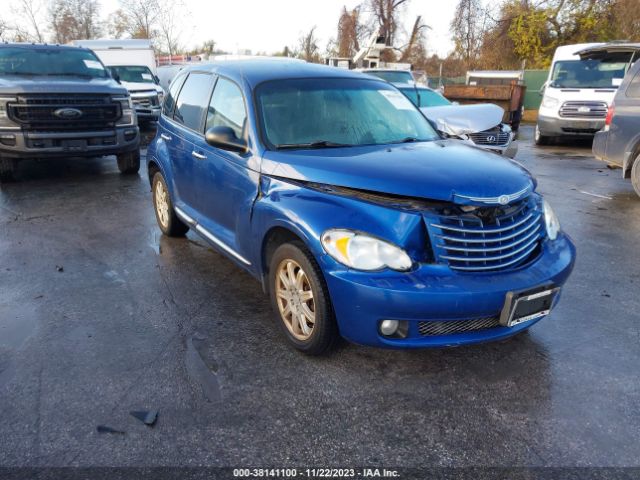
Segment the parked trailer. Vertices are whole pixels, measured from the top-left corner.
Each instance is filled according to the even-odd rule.
[[[493,103],[501,107],[505,110],[503,121],[509,124],[514,131],[517,131],[521,123],[526,86],[513,81],[509,84],[505,85],[493,85],[489,84],[477,85],[445,85],[444,90],[444,96],[450,100],[463,104],[486,103]]]

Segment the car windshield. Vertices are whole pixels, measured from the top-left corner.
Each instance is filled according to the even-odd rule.
[[[50,76],[74,76],[96,78],[104,78],[108,76],[104,66],[92,52],[87,50],[64,48],[21,47],[0,47],[0,75],[27,75]]]
[[[147,66],[109,66],[108,68],[114,78],[119,77],[120,80],[124,82],[137,83],[155,83],[154,75]]]
[[[415,80],[410,71],[365,71],[366,74],[375,76],[384,80],[390,83],[414,83]]]
[[[376,80],[356,79],[296,79],[265,82],[257,88],[256,95],[264,137],[272,148],[322,148],[336,146],[357,146],[419,141],[429,141],[439,138],[426,119],[407,98],[390,85]]]
[[[621,83],[625,75],[627,66],[629,62],[618,59],[615,61],[606,61],[598,59],[588,59],[586,60],[575,60],[559,61],[555,63],[552,74],[550,86],[556,88],[607,88],[618,87]]]
[[[430,107],[451,105],[451,102],[437,92],[424,88],[400,88],[401,92],[410,99],[413,104],[419,107]]]

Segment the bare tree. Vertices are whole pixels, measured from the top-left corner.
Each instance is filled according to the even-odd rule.
[[[482,41],[486,18],[481,0],[459,0],[455,13],[454,18],[451,24],[455,46],[455,54],[464,61],[469,68],[475,63],[479,56],[482,45]]]
[[[15,27],[15,36],[27,41],[32,41],[42,43],[45,41],[43,33],[43,27],[44,23],[41,15],[46,10],[42,0],[16,0],[16,3],[12,6],[12,11],[15,17],[23,21]]]
[[[179,0],[158,0],[159,7],[157,21],[158,35],[156,36],[163,50],[171,56],[176,55],[180,49],[180,38],[183,32],[183,24],[182,20],[185,16],[186,8],[183,2]]]
[[[424,24],[421,16],[418,16],[415,21],[407,44],[404,48],[400,60],[403,62],[416,63],[416,61],[422,61],[426,58],[425,37],[424,31],[430,27]]]
[[[98,0],[52,0],[49,11],[51,18],[51,25],[54,35],[54,40],[58,43],[67,43],[72,40],[79,39],[88,39],[95,38],[100,35],[99,4]]]
[[[409,0],[367,0],[366,5],[367,9],[372,15],[376,26],[380,35],[385,37],[386,45],[393,46],[396,39],[396,35],[399,25],[401,8],[403,4],[407,4]]]
[[[310,31],[300,37],[299,42],[300,57],[309,62],[313,62],[318,63],[320,60],[318,41],[315,34],[316,26],[314,26]]]
[[[349,12],[345,6],[340,17],[338,24],[337,51],[339,57],[352,57],[360,50],[359,37],[361,36],[362,26],[359,21],[360,13],[360,8],[356,7]]]
[[[161,9],[167,6],[162,4],[157,0],[120,0],[120,6],[123,13],[129,20],[129,24],[127,33],[133,38],[152,38],[154,35],[154,30],[158,19],[161,14]]]

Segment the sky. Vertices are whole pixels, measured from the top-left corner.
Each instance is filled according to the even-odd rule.
[[[188,10],[185,14],[185,27],[180,42],[190,48],[210,39],[215,40],[217,47],[228,52],[235,53],[240,49],[250,49],[253,53],[264,52],[271,53],[282,50],[285,45],[292,47],[296,46],[301,35],[315,26],[322,53],[330,38],[335,38],[337,31],[337,22],[343,6],[351,9],[363,0],[184,0]],[[430,53],[436,53],[445,57],[453,48],[450,36],[450,26],[457,0],[410,0],[404,11],[403,25],[410,30],[417,15],[422,15],[424,22],[432,28],[427,33],[427,47]],[[118,0],[101,0],[104,16],[118,8]]]

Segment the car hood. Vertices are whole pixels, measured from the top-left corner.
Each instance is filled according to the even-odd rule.
[[[501,123],[505,111],[499,106],[492,104],[473,104],[471,105],[449,105],[433,107],[422,107],[421,110],[428,119],[435,123],[437,129],[449,135],[464,135],[472,133],[484,131],[495,127]]]
[[[9,95],[32,93],[56,94],[61,93],[70,94],[68,93],[121,94],[127,94],[126,89],[111,78],[100,78],[88,79],[77,77],[35,76],[2,76],[0,79],[0,94]]]
[[[126,82],[122,81],[121,83],[129,92],[146,91],[151,91],[155,90],[157,92],[161,93],[164,91],[162,87],[153,83],[139,82]]]
[[[262,163],[262,173],[271,176],[395,195],[467,204],[499,204],[502,196],[510,196],[509,201],[522,197],[535,188],[535,182],[529,173],[516,162],[454,140],[440,140],[429,142],[397,145],[290,151],[265,151]]]

